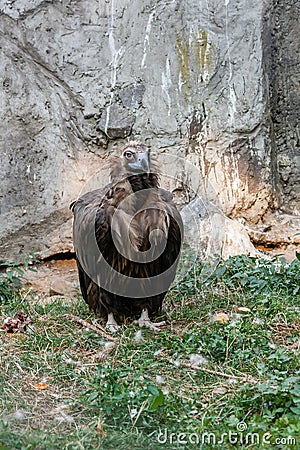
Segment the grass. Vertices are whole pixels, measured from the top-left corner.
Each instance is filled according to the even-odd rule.
[[[300,299],[299,295],[300,263],[298,258],[288,266],[283,259],[263,260],[240,256],[224,261],[216,258],[210,266],[197,263],[184,279],[170,291],[166,300],[164,316],[168,321],[167,329],[156,335],[143,330],[141,336],[134,324],[128,323],[122,327],[115,345],[110,345],[99,335],[67,319],[63,314],[74,314],[92,323],[94,319],[81,298],[53,297],[46,302],[36,300],[30,293],[21,289],[22,269],[12,266],[7,274],[0,275],[0,311],[1,321],[21,310],[34,320],[23,334],[0,333],[1,345],[0,368],[0,449],[137,449],[191,449],[276,448],[295,449],[299,447],[300,423],[300,365],[299,361]]]

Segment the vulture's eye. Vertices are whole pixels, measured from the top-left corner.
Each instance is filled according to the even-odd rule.
[[[126,151],[124,154],[124,156],[128,159],[132,159],[134,154],[132,154],[134,153],[130,151]]]

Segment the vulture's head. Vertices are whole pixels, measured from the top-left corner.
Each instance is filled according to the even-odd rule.
[[[111,180],[117,180],[123,177],[133,176],[137,175],[146,174],[157,174],[158,171],[156,162],[150,157],[150,150],[147,146],[140,142],[136,141],[129,141],[120,151],[120,156],[114,157],[111,163]]]
[[[139,142],[131,141],[122,149],[121,163],[125,172],[130,175],[134,175],[144,173],[149,173],[150,169],[150,149],[143,144]]]

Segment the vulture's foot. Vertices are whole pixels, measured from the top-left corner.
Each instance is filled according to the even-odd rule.
[[[162,327],[167,323],[164,321],[156,323],[151,322],[149,316],[147,308],[143,309],[141,315],[139,319],[134,322],[139,325],[141,327],[145,327],[155,332],[157,332],[161,331],[161,327]]]
[[[106,330],[107,328],[110,333],[115,333],[119,330],[120,326],[117,323],[113,315],[113,313],[109,313],[106,325]]]

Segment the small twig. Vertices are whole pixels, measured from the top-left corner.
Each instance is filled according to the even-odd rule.
[[[135,419],[132,424],[132,426],[133,428],[136,424],[142,412],[147,404],[147,401],[144,401],[141,406]]]
[[[229,336],[227,336],[226,345],[226,354],[225,359],[226,363],[226,367],[228,367],[229,353]]]
[[[64,314],[64,317],[71,320],[81,324],[83,326],[101,335],[107,339],[113,342],[117,342],[117,338],[112,337],[98,326],[95,326],[77,316],[76,316],[69,314]]]
[[[182,362],[180,362],[180,365],[194,370],[199,370],[203,372],[218,376],[227,378],[231,379],[235,379],[239,381],[255,383],[258,383],[258,380],[252,378],[247,375],[243,376],[244,377],[240,376],[233,375],[218,371],[213,370],[198,366]],[[174,362],[172,361],[168,361],[172,364],[174,364]]]

